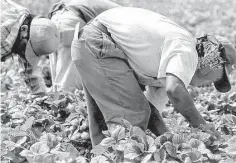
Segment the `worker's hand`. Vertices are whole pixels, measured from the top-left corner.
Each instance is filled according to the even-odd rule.
[[[205,124],[203,125],[202,123],[199,127],[199,129],[200,129],[204,132],[209,133],[211,135],[215,136],[216,138],[220,138],[221,136],[220,132],[216,130],[214,125],[210,123]]]

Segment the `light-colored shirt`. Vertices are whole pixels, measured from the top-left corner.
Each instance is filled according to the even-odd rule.
[[[181,80],[182,80],[186,87],[189,85],[197,66],[198,60],[195,41],[194,37],[185,29],[165,16],[159,14],[145,9],[129,7],[120,7],[118,8],[112,9],[102,13],[96,19],[105,26],[106,26],[116,44],[122,49],[127,56],[130,65],[137,75],[147,79],[153,79],[155,78],[159,81],[157,85],[152,85],[147,91],[146,96],[151,103],[155,104],[158,98],[157,94],[163,94],[163,91],[157,90],[156,87],[165,87],[165,78],[167,73],[170,73],[176,76]]]
[[[108,0],[63,0],[58,3],[54,4],[52,11],[53,13],[51,19],[56,25],[60,34],[60,44],[57,50],[52,54],[50,54],[50,65],[53,83],[54,87],[58,86],[64,90],[68,90],[72,88],[82,89],[82,84],[78,75],[77,70],[72,62],[71,53],[71,43],[74,35],[75,25],[80,21],[80,28],[81,28],[92,19],[101,13],[107,10],[115,7],[119,7],[119,5],[115,3]],[[73,78],[70,77],[73,76]]]

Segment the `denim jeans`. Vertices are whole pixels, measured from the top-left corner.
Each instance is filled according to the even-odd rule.
[[[151,110],[150,106],[139,85],[133,71],[126,62],[126,56],[122,50],[115,44],[109,36],[101,31],[95,26],[91,22],[84,27],[74,39],[72,43],[72,47],[71,51],[72,55],[72,59],[81,77],[82,82],[87,93],[86,97],[90,98],[88,101],[88,108],[90,133],[93,145],[99,144],[102,138],[100,129],[94,116],[96,115],[96,105],[97,105],[102,114],[109,129],[111,129],[117,125],[123,125],[122,119],[125,119],[129,121],[134,125],[146,130],[148,124]],[[93,100],[95,104],[89,103]]]

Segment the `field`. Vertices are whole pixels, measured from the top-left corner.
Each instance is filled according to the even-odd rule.
[[[1,161],[5,163],[9,162],[18,163],[85,163],[90,162],[95,163],[126,162],[149,163],[153,162],[170,163],[236,163],[236,73],[231,75],[233,87],[230,92],[223,94],[215,91],[214,87],[210,85],[198,88],[189,87],[188,90],[194,100],[196,107],[207,121],[215,126],[216,132],[211,131],[211,125],[202,126],[201,129],[191,128],[182,116],[174,110],[171,104],[167,104],[166,109],[162,114],[170,132],[156,138],[150,131],[143,131],[139,128],[130,124],[127,120],[124,120],[124,127],[121,126],[112,132],[104,131],[106,137],[99,145],[92,149],[89,134],[86,102],[83,91],[77,89],[73,92],[50,92],[47,96],[41,97],[34,96],[30,94],[19,74],[19,67],[15,58],[9,60],[1,65]],[[221,35],[226,37],[236,45],[236,0],[184,0],[180,1],[168,0],[117,0],[117,3],[127,6],[133,6],[145,8],[161,13],[176,21],[189,30],[197,37],[205,33],[212,33]],[[46,15],[49,7],[54,0],[31,1],[29,0],[18,0],[16,1],[30,8],[32,13]],[[48,67],[48,61],[46,60],[42,67]]]

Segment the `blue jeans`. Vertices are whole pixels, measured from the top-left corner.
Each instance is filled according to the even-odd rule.
[[[92,101],[98,106],[102,114],[109,129],[113,129],[117,125],[123,125],[122,120],[123,118],[129,121],[134,125],[146,130],[148,124],[151,110],[150,106],[139,85],[132,70],[128,65],[126,61],[126,56],[123,51],[119,49],[109,36],[101,31],[95,26],[91,22],[82,29],[79,33],[79,38],[74,38],[72,45],[72,59],[79,73],[85,89],[87,93],[86,97],[89,98],[88,103]],[[103,137],[94,117],[96,114],[96,107],[90,103],[88,106],[88,110],[90,125],[90,134],[93,145],[99,144]]]

